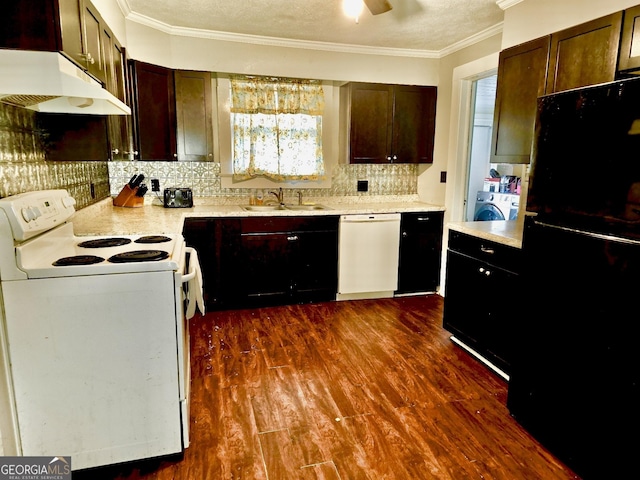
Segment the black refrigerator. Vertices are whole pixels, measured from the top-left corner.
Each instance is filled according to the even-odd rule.
[[[640,478],[640,348],[638,341],[640,318],[640,78],[615,82],[544,96],[539,99],[523,240],[524,309],[521,321],[514,325],[515,356],[510,377],[507,405],[512,416],[549,450],[584,479]]]

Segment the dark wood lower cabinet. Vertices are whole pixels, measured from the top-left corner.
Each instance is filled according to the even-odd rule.
[[[186,219],[184,233],[187,243],[198,250],[204,277],[205,299],[208,309],[239,308],[335,300],[337,288],[338,234],[338,216],[308,217],[256,217],[205,219]]]
[[[401,214],[401,230],[398,281],[398,287],[397,294],[404,294],[436,291],[440,283],[442,239],[444,212],[412,212]]]
[[[515,248],[452,231],[449,237],[449,248],[447,256],[447,268],[443,326],[458,339],[508,375],[511,368],[513,322],[517,322],[520,314],[517,300],[521,293],[519,285],[520,250]]]

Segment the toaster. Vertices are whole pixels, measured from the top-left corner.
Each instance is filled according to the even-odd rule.
[[[193,201],[192,190],[189,188],[184,188],[177,187],[173,188],[168,188],[164,189],[164,208],[188,208],[193,207]]]

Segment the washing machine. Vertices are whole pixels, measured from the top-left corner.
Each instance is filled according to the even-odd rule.
[[[519,194],[478,191],[476,198],[474,221],[510,220],[515,220],[517,216],[519,207]]]

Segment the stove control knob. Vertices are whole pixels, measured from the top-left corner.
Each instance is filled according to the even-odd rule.
[[[31,221],[35,220],[37,217],[35,212],[33,208],[31,207],[23,207],[21,211],[23,219],[28,223]]]

